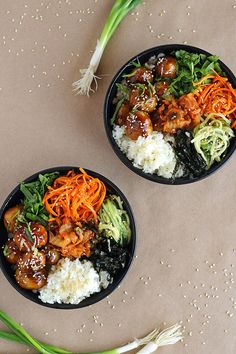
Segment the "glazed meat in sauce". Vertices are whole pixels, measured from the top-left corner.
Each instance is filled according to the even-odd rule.
[[[148,113],[142,111],[138,111],[134,113],[130,113],[126,120],[125,129],[126,134],[129,138],[133,140],[137,140],[139,136],[147,136],[153,131],[152,122]]]
[[[14,266],[16,282],[23,288],[29,290],[38,290],[46,284],[48,273],[52,265],[56,265],[61,257],[68,257],[73,259],[82,256],[90,256],[91,252],[90,247],[90,240],[94,238],[94,232],[90,230],[68,222],[59,227],[52,224],[49,232],[44,226],[37,222],[30,222],[27,224],[22,222],[17,219],[22,209],[21,205],[6,210],[4,217],[4,223],[11,238],[8,239],[4,247],[4,254],[7,262]]]
[[[15,277],[17,282],[22,288],[30,290],[35,290],[39,289],[45,285],[47,280],[48,266],[57,263],[61,256],[59,251],[52,246],[46,246],[48,243],[48,232],[44,226],[37,222],[30,222],[28,225],[18,221],[17,219],[23,207],[18,205],[7,210],[4,215],[4,223],[11,236],[7,241],[4,247],[4,254],[7,262],[15,266]]]
[[[153,69],[142,66],[133,70],[130,74],[124,75],[126,88],[129,88],[129,97],[122,104],[117,114],[116,120],[116,124],[125,127],[125,132],[126,136],[133,140],[137,140],[141,136],[146,137],[153,131],[159,131],[166,134],[175,134],[180,129],[192,129],[200,123],[200,110],[197,102],[192,92],[177,99],[168,93],[170,80],[175,78],[177,74],[177,63],[175,58],[170,55],[160,55]]]
[[[158,61],[156,67],[156,73],[157,77],[166,78],[170,78],[172,79],[176,77],[176,73],[177,71],[176,67],[177,67],[175,58],[171,56],[162,56]]]

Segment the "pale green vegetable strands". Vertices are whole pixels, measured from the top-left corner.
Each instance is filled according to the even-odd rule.
[[[102,32],[100,38],[97,42],[95,50],[91,58],[88,68],[80,70],[82,78],[77,81],[73,83],[73,87],[76,94],[87,95],[89,96],[90,91],[94,91],[91,87],[94,80],[96,90],[98,86],[97,81],[98,78],[95,74],[99,65],[101,59],[106,46],[111,37],[124,17],[135,7],[142,1],[140,0],[116,0],[111,10]]]
[[[206,118],[200,125],[195,128],[193,133],[194,137],[193,141],[196,151],[200,154],[207,164],[208,169],[215,161],[219,162],[221,159],[229,144],[230,139],[234,136],[234,133],[230,126],[231,121],[228,120],[223,114],[217,113],[210,113]],[[216,117],[220,117],[216,119]]]
[[[125,353],[138,348],[143,347],[138,353],[149,354],[155,351],[159,347],[166,345],[175,344],[183,338],[182,335],[181,326],[177,324],[162,331],[155,329],[146,336],[140,339],[136,339],[128,344],[121,347],[101,352],[97,352],[87,353],[88,354],[120,354]],[[71,351],[67,351],[63,349],[47,344],[38,341],[29,335],[30,334],[9,316],[4,312],[0,310],[0,320],[13,332],[8,332],[0,329],[0,338],[6,340],[33,347],[40,353],[47,354],[73,354]],[[79,354],[77,351],[75,354]]]
[[[130,222],[129,217],[127,213],[123,208],[121,198],[115,195],[112,195],[106,198],[101,207],[98,214],[99,218],[99,223],[98,228],[100,233],[104,233],[106,237],[110,237],[114,239],[118,243],[123,246],[129,243],[131,236]]]

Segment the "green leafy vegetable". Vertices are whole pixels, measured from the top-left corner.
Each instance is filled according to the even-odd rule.
[[[27,227],[25,228],[25,232],[28,239],[32,244],[34,242],[32,236],[30,228],[30,224],[28,223],[27,222]]]
[[[167,92],[170,93],[176,97],[179,97],[190,92],[194,92],[194,87],[193,83],[198,81],[204,76],[209,74],[213,74],[213,70],[214,70],[221,75],[223,75],[219,62],[219,58],[216,56],[207,56],[203,54],[190,53],[183,50],[179,50],[174,53],[177,60],[177,75],[175,79],[171,80]]]
[[[99,352],[87,353],[90,354],[118,354],[125,353],[138,348],[142,346],[145,346],[140,353],[150,354],[159,347],[166,345],[175,344],[183,338],[180,325],[178,324],[173,326],[162,331],[155,329],[144,337],[140,339],[136,339],[126,345],[119,348],[112,349]],[[47,344],[40,342],[32,337],[27,331],[9,316],[4,312],[0,310],[0,320],[13,332],[8,332],[0,329],[0,338],[13,342],[27,345],[32,347],[36,349],[39,353],[46,354],[73,354],[72,352]],[[150,347],[153,349],[150,351]]]
[[[4,247],[3,252],[4,256],[6,257],[10,255],[10,251],[8,246],[7,243]]]
[[[146,89],[147,88],[145,84],[139,83],[135,83],[133,86],[136,88],[138,88],[140,96],[144,96]]]
[[[149,97],[151,98],[155,92],[155,86],[149,81],[147,81],[148,85],[149,93]]]
[[[104,51],[107,44],[110,39],[120,23],[125,16],[135,7],[142,1],[140,0],[116,0],[111,10],[102,32],[100,38],[97,42],[96,48],[93,54],[88,67],[89,68],[80,70],[82,75],[81,79],[77,81],[73,84],[74,90],[78,94],[85,94],[89,96],[90,91],[94,91],[91,88],[92,82],[95,81],[97,89],[97,78],[95,75]]]
[[[202,157],[206,163],[208,168],[215,162],[219,162],[221,159],[229,144],[230,139],[234,136],[234,133],[230,126],[231,122],[222,114],[213,113],[208,115],[206,119],[199,125],[195,128],[193,133],[194,137],[193,142],[196,150]]]
[[[130,62],[130,65],[137,67],[135,68],[140,68],[141,66],[141,64],[138,58],[137,57],[136,61],[134,60]]]
[[[99,222],[98,229],[100,233],[104,233],[106,237],[115,239],[114,240],[122,246],[129,243],[131,236],[130,222],[128,214],[123,208],[122,202],[119,196],[114,195],[110,195],[110,196],[106,198],[101,207],[98,213],[99,218]]]
[[[127,98],[128,100],[130,90],[129,90],[128,86],[123,83],[116,83],[116,86],[119,92],[119,96],[121,96],[121,97],[117,103],[116,102],[116,107],[112,117],[111,119],[111,123],[114,124],[115,120],[119,110],[121,107],[123,103]]]
[[[20,189],[24,196],[22,203],[23,205],[23,209],[21,213],[18,218],[19,222],[37,221],[45,225],[49,217],[47,212],[42,202],[43,197],[46,191],[48,186],[52,184],[55,178],[59,176],[58,172],[52,173],[41,175],[40,173],[37,180],[33,182],[25,183],[22,182],[20,185]]]
[[[129,94],[129,90],[128,86],[125,85],[120,83],[116,83],[116,85],[118,89],[123,96],[124,98],[128,98]]]
[[[128,78],[134,76],[136,73],[138,68],[139,69],[141,66],[141,64],[138,58],[137,58],[135,62],[135,60],[130,62],[128,65],[129,66],[133,66],[137,69],[132,70],[129,74],[125,74],[121,77],[125,78]]]
[[[118,101],[113,115],[111,119],[111,123],[114,124],[115,120],[119,110],[121,107],[125,99],[126,98],[122,98],[122,99]]]

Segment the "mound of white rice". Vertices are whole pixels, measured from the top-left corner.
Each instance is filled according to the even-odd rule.
[[[122,152],[124,152],[128,159],[132,161],[134,166],[141,169],[146,173],[155,174],[162,176],[166,178],[171,178],[175,169],[176,163],[176,159],[174,151],[170,144],[164,139],[164,135],[160,132],[154,131],[146,137],[141,136],[135,141],[128,138],[125,134],[125,130],[124,126],[121,127],[117,125],[113,129],[113,136],[115,140]]]
[[[55,303],[77,304],[94,293],[99,292],[102,288],[106,288],[109,284],[109,274],[103,271],[100,275],[97,273],[90,261],[81,261],[78,259],[72,261],[67,258],[63,258],[56,264],[58,265],[53,266],[48,276],[47,283],[43,288],[39,290],[39,297],[43,302],[52,304]]]

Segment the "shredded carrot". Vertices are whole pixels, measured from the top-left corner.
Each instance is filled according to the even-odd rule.
[[[194,95],[201,109],[201,114],[203,115],[211,113],[219,113],[223,114],[228,118],[232,120],[231,126],[234,128],[236,127],[235,119],[236,121],[236,91],[229,82],[228,78],[220,76],[217,72],[214,71],[214,75],[208,75],[202,78],[199,82],[194,84],[197,87],[194,93]],[[204,82],[210,78],[212,82],[204,84]]]
[[[65,222],[66,219],[76,223],[83,221],[88,221],[92,219],[97,223],[97,213],[101,206],[106,195],[106,187],[102,181],[89,175],[80,167],[80,173],[77,174],[73,171],[69,171],[66,176],[61,176],[56,179],[53,184],[44,195],[43,202],[48,213],[52,216],[50,220],[61,224]]]

